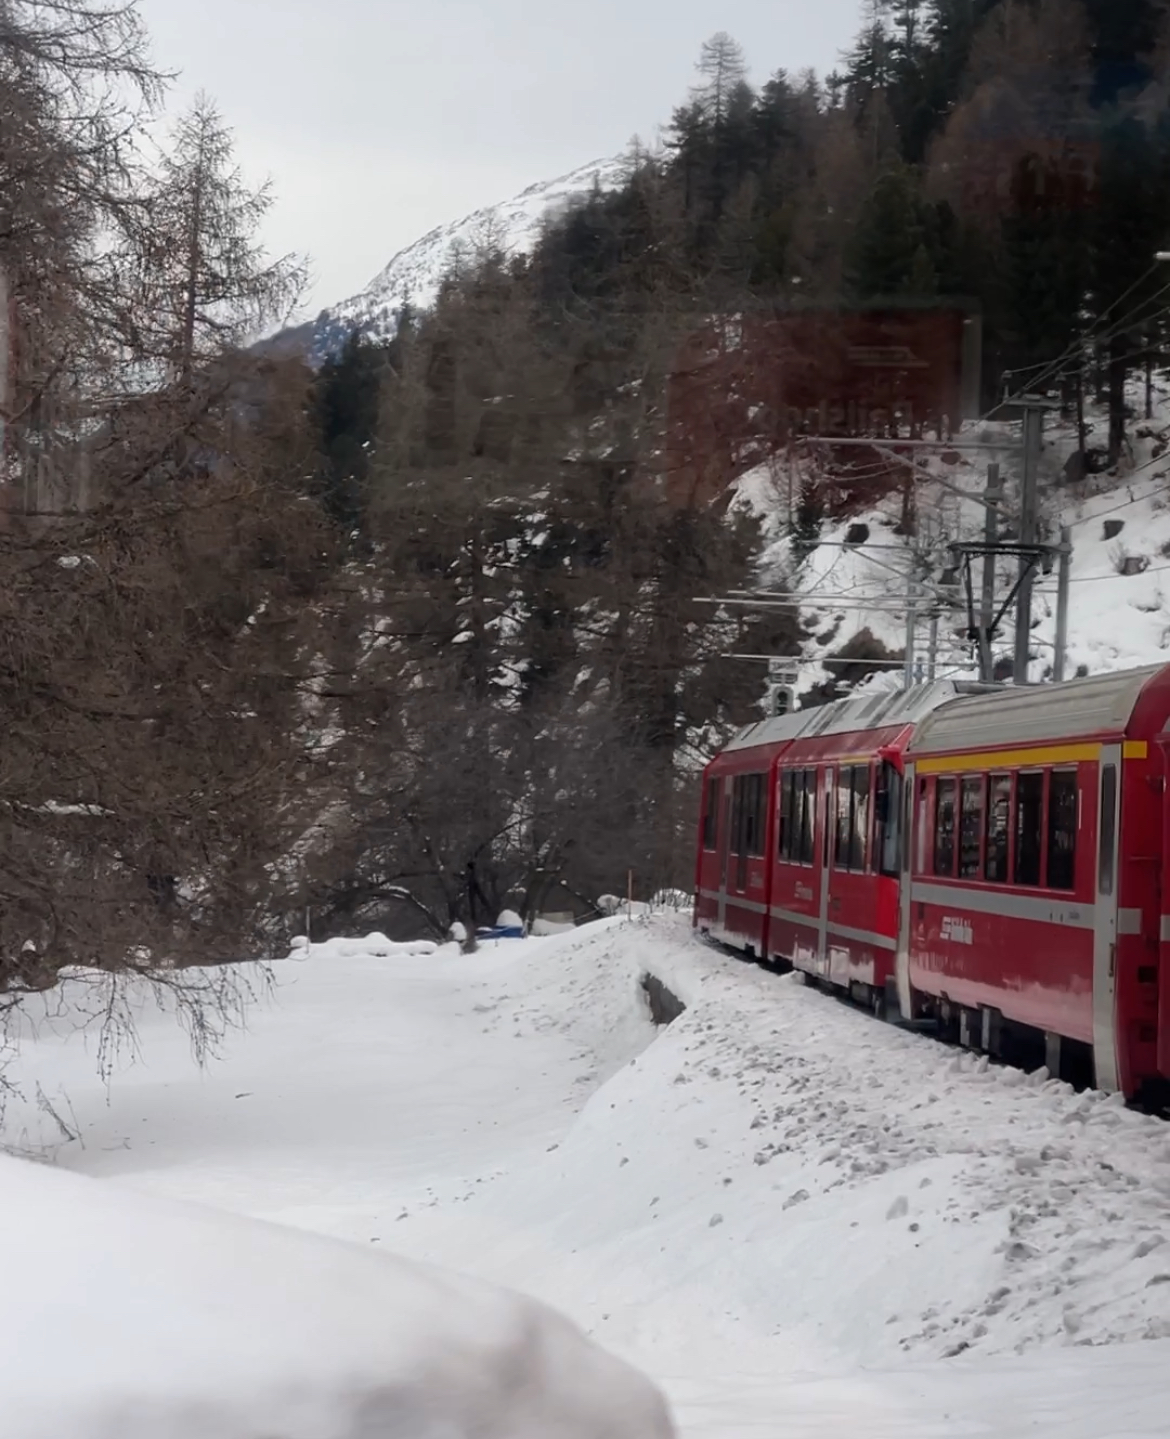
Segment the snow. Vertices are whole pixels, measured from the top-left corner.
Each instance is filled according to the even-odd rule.
[[[355,1439],[374,1434],[389,1439],[669,1439],[669,1424],[651,1386],[589,1344],[569,1324],[529,1301],[386,1254],[137,1194],[7,1157],[0,1160],[0,1188],[6,1221],[0,1234],[0,1325],[6,1338],[0,1362],[6,1439],[251,1439]]]
[[[906,634],[905,596],[914,552],[928,564],[928,588],[936,590],[950,562],[947,546],[952,540],[983,540],[985,511],[981,501],[990,462],[999,462],[1007,486],[1006,525],[1017,515],[1021,465],[1021,425],[980,422],[966,425],[957,439],[964,450],[918,450],[915,463],[928,475],[915,483],[919,533],[913,541],[897,534],[902,495],[895,493],[823,527],[821,542],[801,566],[794,563],[788,536],[788,506],[813,460],[798,451],[755,466],[736,481],[733,507],[761,517],[765,542],[759,575],[761,588],[788,586],[808,598],[800,613],[810,636],[802,647],[800,689],[829,677],[823,661],[866,628],[892,652],[903,652]],[[1157,381],[1153,419],[1131,421],[1132,445],[1116,471],[1071,483],[1061,477],[1064,463],[1077,446],[1075,426],[1057,416],[1048,417],[1042,472],[1042,523],[1048,542],[1056,543],[1061,526],[1071,527],[1073,546],[1067,675],[1083,666],[1089,674],[1166,661],[1170,644],[1170,385]],[[961,585],[941,604],[939,675],[974,678],[974,659],[964,634],[969,623]],[[1050,671],[1055,651],[1056,572],[1035,584],[1033,681]],[[1090,447],[1100,444],[1108,422],[1101,408],[1089,406]],[[1000,603],[1015,583],[1015,562],[1004,559],[996,576]],[[996,653],[1009,654],[1015,625],[1010,610],[1002,626]],[[927,648],[925,594],[915,653],[924,665]],[[868,524],[870,537],[863,545],[845,545],[853,524]],[[1136,381],[1129,396],[1134,413],[1144,413],[1144,382]],[[1142,574],[1128,575],[1118,572],[1126,555],[1147,566]],[[1125,523],[1120,536],[1106,540],[1102,523],[1109,518]],[[976,594],[981,576],[981,559],[975,571]]]
[[[442,279],[455,266],[473,259],[488,247],[510,256],[529,254],[535,248],[544,222],[597,187],[604,192],[621,186],[629,169],[626,159],[596,160],[554,180],[536,183],[510,201],[480,210],[452,224],[438,227],[394,256],[362,292],[324,312],[317,323],[318,331],[341,335],[360,328],[376,340],[393,338],[400,310],[407,301],[416,311],[434,305]]]
[[[686,914],[665,911],[460,955],[455,947],[395,957],[315,945],[301,961],[274,965],[274,987],[206,1073],[197,1070],[171,1016],[142,1001],[137,1056],[127,1054],[107,1093],[93,1071],[94,1035],[75,1028],[69,992],[35,1001],[11,1078],[29,1099],[9,1104],[7,1134],[56,1147],[57,1167],[105,1178],[100,1195],[181,1197],[453,1268],[552,1304],[610,1352],[647,1373],[671,1396],[684,1439],[821,1435],[1081,1439],[1166,1434],[1165,1375],[1170,1356],[1170,1127],[1046,1079],[998,1069],[717,953],[694,940]],[[689,1007],[669,1029],[654,1030],[640,985],[652,971]],[[37,1094],[81,1137],[66,1143]]]

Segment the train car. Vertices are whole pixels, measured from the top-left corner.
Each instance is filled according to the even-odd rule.
[[[763,721],[744,730],[705,770],[695,886],[695,923],[701,931],[754,957],[797,968],[854,989],[864,998],[878,1000],[893,979],[898,917],[898,856],[900,852],[902,752],[918,720],[968,687],[943,682],[906,692],[887,692]]]
[[[958,1025],[961,1040],[994,1054],[1009,1050],[1025,1033],[1040,1037],[1050,1070],[1089,1077],[1097,1087],[1135,1097],[1162,1089],[1170,1075],[1170,1004],[1161,978],[1163,951],[1170,933],[1165,782],[1170,714],[1170,667],[1159,666],[1048,686],[957,699],[923,719],[907,751],[906,777],[912,800],[913,840],[905,856],[898,975],[902,1013],[937,1017],[947,1027]]]
[[[702,814],[698,839],[695,887],[695,921],[703,932],[756,958],[766,958],[769,872],[769,836],[775,829],[773,773],[777,759],[790,741],[781,720],[777,732],[749,737],[767,726],[756,726],[742,734],[708,765],[704,773]]]
[[[878,1009],[888,997],[905,1021],[936,1024],[941,1034],[1000,1058],[1047,1064],[1052,1073],[1161,1103],[1170,1092],[1170,966],[1170,870],[1170,808],[1164,793],[1170,762],[1170,665],[1021,690],[943,684],[860,698],[763,722],[747,729],[707,768],[696,880],[695,924],[713,937],[760,958],[789,965]]]

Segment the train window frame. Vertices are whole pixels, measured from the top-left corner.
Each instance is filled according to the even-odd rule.
[[[962,775],[959,780],[958,803],[956,818],[957,877],[967,881],[978,881],[983,874],[986,831],[988,784],[988,776],[982,773]],[[967,850],[966,822],[968,817],[968,797],[974,793],[978,800],[974,838],[975,850],[972,858]]]
[[[957,808],[959,789],[957,775],[935,777],[931,853],[932,875],[942,878],[954,878],[958,854],[956,821],[958,813]],[[947,792],[950,808],[949,859],[949,867],[941,862],[946,853],[942,832],[942,819],[944,811],[944,787]]]
[[[1080,778],[1078,767],[1059,767],[1051,770],[1049,776],[1045,818],[1045,855],[1044,868],[1045,888],[1064,893],[1075,892],[1077,885],[1077,838],[1079,827],[1080,795]],[[1071,814],[1067,810],[1065,816],[1066,826],[1072,837],[1067,854],[1068,870],[1058,881],[1053,879],[1054,859],[1058,835],[1054,827],[1054,820],[1057,812],[1055,799],[1058,780],[1062,783],[1071,779]]]
[[[1033,768],[1017,771],[1013,809],[1013,851],[1011,873],[1013,887],[1028,889],[1042,888],[1045,875],[1045,850],[1048,783],[1049,770]],[[1023,825],[1027,824],[1027,835],[1031,836],[1032,824],[1023,818],[1023,793],[1027,781],[1029,806],[1036,800],[1036,815],[1034,854],[1031,845],[1026,847],[1021,843],[1026,833]],[[1026,860],[1030,868],[1033,857],[1035,862],[1035,878],[1022,877],[1023,864]],[[1039,796],[1033,796],[1031,783],[1039,779]]]
[[[702,830],[702,848],[705,853],[718,853],[719,814],[722,795],[722,776],[708,777],[706,788]]]
[[[1015,777],[1011,772],[1000,771],[987,774],[987,801],[984,823],[984,854],[982,876],[985,883],[1008,884],[1012,873],[1013,845],[1013,828],[1012,823],[1014,807]],[[1006,787],[1006,804],[1003,834],[1002,871],[997,874],[990,873],[992,854],[993,818],[996,812],[996,790],[1001,785]]]

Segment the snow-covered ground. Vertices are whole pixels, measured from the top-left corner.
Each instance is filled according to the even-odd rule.
[[[324,1439],[671,1439],[665,1404],[646,1381],[585,1340],[578,1330],[531,1300],[396,1257],[190,1205],[174,1204],[9,1157],[0,1159],[0,1258],[6,1278],[0,1292],[2,1432],[11,1439]]]
[[[29,1099],[7,1113],[9,1140],[56,1145],[57,1164],[148,1193],[205,1203],[465,1270],[550,1303],[667,1388],[687,1439],[817,1435],[1125,1439],[1170,1434],[1170,1128],[1102,1098],[997,1069],[885,1026],[826,997],[722,957],[693,941],[685,915],[606,920],[568,935],[418,956],[335,944],[276,966],[276,988],[204,1073],[170,1014],[141,1009],[139,1056],[104,1089],[95,1076],[93,1046],[56,998],[30,1029],[11,1073]],[[652,970],[690,1005],[671,1029],[654,1032],[639,985]],[[50,1104],[80,1137],[66,1142],[45,1111]]]
[[[803,648],[801,688],[827,677],[822,662],[864,629],[900,655],[906,640],[906,597],[914,556],[921,562],[916,657],[925,667],[928,650],[928,605],[940,598],[939,674],[974,678],[974,659],[967,639],[967,597],[962,587],[939,588],[951,563],[947,546],[954,540],[983,541],[986,511],[977,497],[985,492],[989,464],[999,463],[1006,488],[1002,528],[1009,531],[1018,513],[1022,459],[1021,424],[971,423],[957,437],[962,449],[918,450],[915,494],[919,531],[912,540],[898,534],[902,499],[898,492],[823,528],[820,545],[799,565],[794,562],[789,539],[789,508],[816,451],[780,455],[741,476],[733,504],[762,517],[766,542],[760,578],[763,587],[787,586],[810,598],[801,615],[810,636]],[[1047,420],[1041,472],[1043,537],[1054,544],[1063,525],[1072,529],[1073,554],[1070,593],[1070,636],[1066,674],[1094,673],[1166,661],[1170,648],[1170,389],[1163,378],[1155,383],[1153,419],[1131,421],[1129,446],[1116,471],[1069,483],[1062,469],[1077,445],[1076,427],[1054,415]],[[1056,641],[1056,571],[1035,584],[1032,680],[1050,675]],[[1089,406],[1089,447],[1102,446],[1108,419],[1098,406]],[[1010,594],[1017,574],[1016,561],[1003,560],[997,578],[998,604]],[[1014,633],[1014,611],[1007,612],[995,653],[1010,658]],[[1129,396],[1134,414],[1144,414],[1144,381],[1134,382]],[[868,526],[868,540],[854,547],[845,544],[851,525]],[[975,601],[979,600],[982,560],[974,561]],[[1121,531],[1107,537],[1106,520]],[[891,682],[901,684],[900,668]]]

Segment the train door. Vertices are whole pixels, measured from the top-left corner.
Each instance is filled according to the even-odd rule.
[[[829,971],[828,936],[828,920],[830,901],[831,864],[833,849],[832,841],[835,827],[835,769],[828,765],[823,772],[825,779],[821,811],[822,831],[818,861],[820,873],[819,933],[817,963],[818,973],[825,977]]]
[[[1116,965],[1118,898],[1118,840],[1120,829],[1121,783],[1121,745],[1113,744],[1102,747],[1098,780],[1098,842],[1093,965],[1093,1021],[1095,1080],[1098,1090],[1115,1091],[1119,1086],[1116,1035]]]

